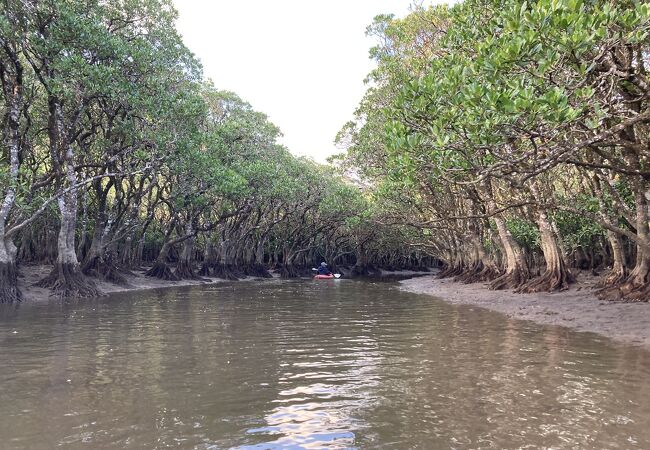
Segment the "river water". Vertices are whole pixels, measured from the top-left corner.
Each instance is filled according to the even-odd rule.
[[[103,448],[196,448],[200,449],[333,448],[432,449],[515,448],[650,448],[650,353],[593,335],[518,321],[477,308],[452,306],[431,297],[401,292],[390,284],[338,280],[216,284],[203,287],[123,294],[74,304],[0,305],[0,449]]]

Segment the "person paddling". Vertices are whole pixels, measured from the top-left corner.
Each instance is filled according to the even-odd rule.
[[[318,270],[318,274],[321,275],[330,275],[332,274],[328,268],[326,263],[324,262],[322,262],[319,267]]]

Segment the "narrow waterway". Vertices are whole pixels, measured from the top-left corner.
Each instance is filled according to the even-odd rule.
[[[246,449],[285,448],[457,448],[650,448],[650,353],[635,347],[620,345],[594,335],[517,321],[478,308],[452,306],[430,297],[401,292],[389,284],[341,280],[218,284],[197,288],[124,294],[74,304],[0,305],[0,449],[153,448]]]

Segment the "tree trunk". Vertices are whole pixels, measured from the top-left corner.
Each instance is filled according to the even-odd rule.
[[[504,269],[502,275],[493,280],[488,287],[493,290],[515,289],[520,287],[530,279],[530,274],[529,267],[525,258],[524,252],[507,228],[505,220],[499,215],[495,215],[493,219],[497,229],[497,233],[503,253],[503,259]],[[482,187],[482,192],[485,196],[488,208],[488,212],[493,212],[497,210],[496,202],[493,195],[492,180],[486,180]]]
[[[439,278],[457,277],[465,272],[467,266],[466,257],[460,244],[456,238],[452,237],[451,239],[449,252],[450,256],[445,269],[438,274]]]
[[[541,237],[541,245],[546,265],[545,271],[541,276],[530,281],[519,288],[516,292],[529,293],[547,291],[549,292],[567,290],[570,284],[574,283],[575,279],[566,265],[565,260],[562,254],[551,225],[545,211],[539,210],[537,214],[537,223]]]
[[[507,228],[505,221],[500,217],[494,217],[500,241],[505,253],[504,257],[505,265],[505,270],[503,274],[490,283],[489,288],[493,290],[512,289],[518,288],[528,281],[530,277],[529,269],[525,259],[523,251]]]
[[[225,231],[222,235],[222,241],[220,245],[219,252],[219,261],[214,270],[214,276],[218,278],[234,281],[239,279],[234,270],[231,264],[230,251],[230,241],[226,237]]]
[[[262,236],[257,243],[254,257],[254,261],[248,271],[247,275],[255,277],[268,278],[272,278],[272,275],[268,271],[264,265],[265,245],[265,241],[266,237]]]
[[[209,277],[211,274],[211,270],[215,264],[214,246],[211,242],[207,241],[205,244],[203,259],[199,273],[200,276]]]
[[[57,258],[52,272],[44,279],[38,282],[38,286],[51,288],[54,296],[63,298],[72,297],[94,297],[101,294],[93,282],[82,273],[76,253],[75,238],[78,203],[77,177],[74,165],[74,158],[72,146],[68,141],[66,134],[61,106],[56,99],[49,99],[49,126],[50,150],[54,165],[58,167],[59,153],[62,152],[65,174],[65,184],[60,180],[58,184],[60,189],[67,187],[67,192],[58,198],[58,204],[61,220],[57,243]],[[61,167],[56,168],[61,172]]]
[[[174,273],[177,278],[181,279],[200,280],[201,278],[195,274],[193,267],[193,258],[195,237],[187,238],[183,243],[183,249],[182,251]],[[187,233],[192,233],[193,231],[190,225],[186,230]]]
[[[650,301],[650,254],[637,244],[636,265],[626,280],[611,289],[601,291],[601,297],[611,299],[618,299],[622,298],[635,301]],[[647,189],[647,183],[642,176],[632,177],[632,186],[634,190],[635,197],[636,219],[636,234],[641,242],[647,242],[650,235],[649,224],[648,201],[646,197]],[[630,152],[626,156],[626,161],[632,169],[640,170],[640,166],[637,154]]]
[[[98,203],[94,229],[90,245],[81,266],[82,272],[87,275],[99,278],[103,280],[124,285],[127,281],[118,268],[115,263],[116,251],[108,251],[106,242],[109,241],[113,225],[113,220],[106,214],[107,198],[108,194],[113,183],[111,180],[106,187],[102,187],[101,179],[94,183]]]
[[[169,240],[166,240],[161,249],[158,256],[154,262],[153,266],[144,274],[149,277],[170,281],[178,281],[180,280],[176,274],[170,269],[167,263],[168,254],[171,248]]]
[[[623,282],[628,277],[628,270],[625,261],[625,257],[622,237],[618,234],[611,231],[607,231],[607,237],[611,247],[613,262],[612,267],[601,283],[600,285],[604,288],[615,286]]]
[[[626,281],[621,284],[620,289],[621,296],[626,299],[640,301],[646,301],[650,300],[650,254],[637,245],[637,253],[636,264]],[[637,179],[634,184],[635,190],[636,221],[637,235],[646,242],[650,234],[648,227],[648,203],[645,196],[645,182],[641,179]]]
[[[468,238],[472,256],[469,269],[462,274],[457,276],[457,280],[464,283],[473,283],[489,281],[493,280],[500,275],[499,270],[494,261],[489,256],[475,227],[471,227],[471,231]]]
[[[82,273],[80,265],[77,259],[75,245],[76,203],[74,196],[65,196],[59,200],[59,208],[61,212],[61,224],[58,236],[57,257],[52,272],[45,278],[36,284],[40,287],[46,287],[52,289],[54,296],[62,298],[75,297],[94,297],[102,294],[93,282]]]
[[[7,186],[3,188],[4,196],[0,209],[0,303],[15,302],[20,301],[22,297],[17,285],[16,254],[17,250],[12,240],[6,238],[6,229],[9,216],[15,204],[20,164],[20,116],[23,105],[23,70],[17,53],[10,44],[5,44],[3,50],[9,61],[5,65],[4,57],[1,66],[2,84],[5,101],[5,116],[4,141],[8,151],[9,163]]]
[[[21,301],[22,295],[17,284],[17,271],[15,259],[15,247],[11,241],[8,241],[4,240],[0,240],[0,303],[9,303]],[[1,234],[5,234],[3,230]]]
[[[299,276],[298,270],[294,267],[294,261],[295,255],[287,255],[283,264],[280,272],[281,278],[288,279],[298,278]]]

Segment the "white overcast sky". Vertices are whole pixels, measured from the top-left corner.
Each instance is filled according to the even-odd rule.
[[[336,134],[345,122],[350,119],[365,90],[363,80],[373,67],[367,53],[375,41],[365,36],[365,30],[377,14],[388,13],[403,16],[408,13],[411,0],[173,0],[179,12],[178,28],[186,44],[203,62],[205,77],[213,80],[217,88],[235,92],[259,111],[266,113],[272,122],[280,127],[284,135],[282,141],[294,154],[310,156],[322,163],[327,156],[338,152],[333,143]]]

